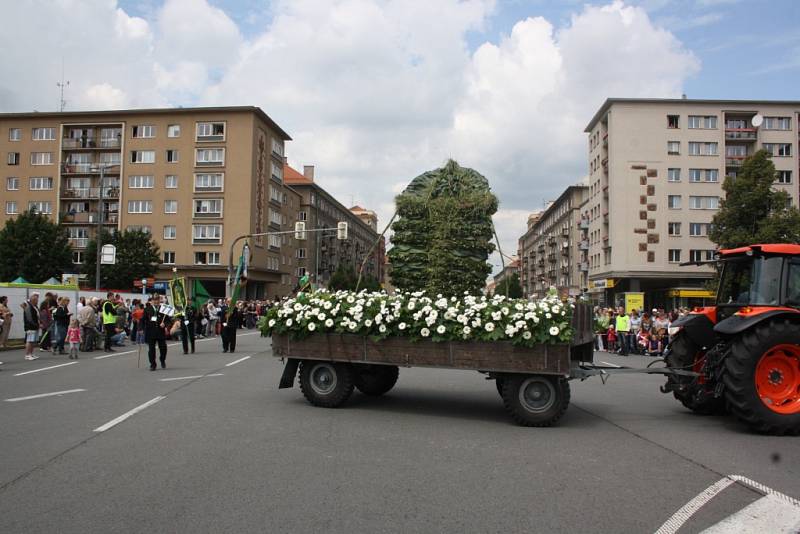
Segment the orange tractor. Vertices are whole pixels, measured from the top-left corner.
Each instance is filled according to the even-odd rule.
[[[729,411],[754,430],[765,433],[795,435],[800,434],[800,245],[782,244],[763,244],[720,251],[716,261],[722,266],[716,306],[697,308],[670,325],[671,342],[665,357],[668,368],[697,372],[697,376],[670,374],[662,392],[670,392],[689,409],[702,413],[717,413]]]

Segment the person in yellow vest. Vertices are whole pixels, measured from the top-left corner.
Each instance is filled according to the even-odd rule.
[[[620,307],[619,312],[616,318],[616,322],[615,327],[619,341],[620,350],[620,354],[626,356],[628,355],[628,339],[630,331],[630,319],[627,314],[624,307]]]
[[[103,304],[101,309],[103,326],[105,338],[104,348],[105,352],[114,352],[112,345],[112,338],[116,333],[115,328],[117,319],[116,314],[116,305],[113,292],[109,292],[107,295],[107,299]]]

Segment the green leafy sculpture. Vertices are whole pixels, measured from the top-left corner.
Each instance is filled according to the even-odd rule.
[[[392,268],[392,282],[399,289],[406,291],[426,291],[432,295],[441,294],[447,296],[459,295],[466,291],[476,295],[482,291],[491,268],[486,259],[495,248],[491,241],[494,232],[491,218],[498,208],[497,198],[491,193],[487,179],[473,169],[460,167],[455,161],[449,160],[443,168],[429,171],[415,178],[396,199],[397,220],[393,225],[392,248],[388,253]]]

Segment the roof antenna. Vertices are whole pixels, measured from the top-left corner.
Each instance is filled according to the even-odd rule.
[[[62,55],[62,72],[61,81],[56,84],[60,88],[59,111],[62,112],[64,111],[66,105],[66,101],[64,98],[64,93],[65,87],[69,86],[70,82],[64,80],[64,59]]]

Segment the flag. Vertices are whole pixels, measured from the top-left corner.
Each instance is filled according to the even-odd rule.
[[[169,281],[170,300],[172,304],[180,314],[186,306],[186,293],[185,280],[184,276],[179,278],[174,278]]]
[[[235,306],[238,300],[241,288],[246,282],[246,278],[242,279],[242,276],[246,269],[245,259],[243,254],[240,258],[235,277],[234,282],[233,288],[233,292],[231,296],[231,306]]]
[[[200,307],[207,303],[210,298],[210,296],[206,289],[199,280],[193,280],[193,300],[196,307]]]

